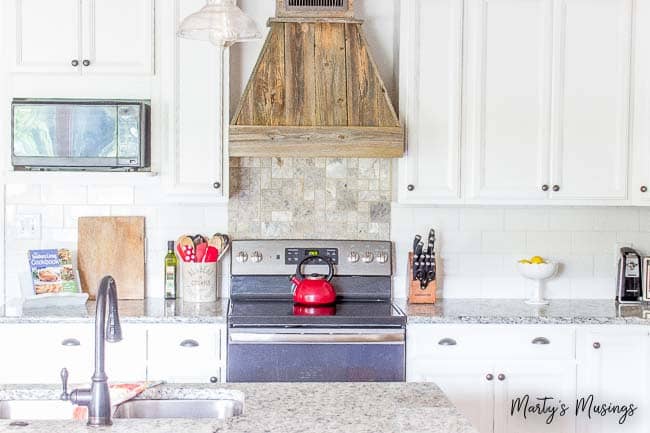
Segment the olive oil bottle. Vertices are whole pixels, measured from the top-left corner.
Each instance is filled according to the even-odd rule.
[[[164,275],[165,295],[165,299],[176,299],[177,295],[178,279],[178,261],[174,249],[174,241],[168,241],[168,251],[164,261]]]

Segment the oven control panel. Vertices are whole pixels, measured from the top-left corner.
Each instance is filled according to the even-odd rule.
[[[314,256],[320,258],[306,265],[306,273],[315,272],[322,273],[326,271],[325,262],[321,257],[327,257],[335,266],[336,275],[377,276],[392,276],[392,243],[388,241],[304,240],[243,240],[232,242],[232,252],[231,271],[232,275],[290,275],[296,272],[296,267],[305,257]]]

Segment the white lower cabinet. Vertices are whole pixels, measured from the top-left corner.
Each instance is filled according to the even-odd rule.
[[[170,382],[198,383],[203,382],[220,382],[224,367],[225,354],[221,339],[226,337],[224,326],[209,324],[122,324],[122,341],[115,343],[105,343],[106,354],[105,365],[109,383],[139,382],[146,380],[164,380]],[[69,370],[69,384],[88,384],[94,371],[94,325],[89,323],[52,325],[53,324],[8,324],[0,325],[0,345],[3,349],[0,356],[0,383],[60,384],[60,370],[65,367]]]
[[[650,360],[649,353],[650,334],[646,327],[617,327],[611,329],[603,328],[579,330],[577,336],[578,388],[578,396],[585,399],[585,411],[578,414],[577,433],[647,433],[650,420],[648,413],[650,398],[650,376],[646,370]],[[621,423],[626,408],[618,408],[619,415],[600,416],[592,411],[590,418],[588,411],[590,406],[594,408],[598,405],[616,405],[629,407],[633,405],[639,409]],[[593,402],[588,400],[593,395]]]
[[[458,408],[472,423],[480,433],[574,433],[575,417],[569,408],[560,417],[561,403],[568,404],[572,408],[575,397],[576,371],[574,352],[574,330],[566,327],[530,326],[510,327],[498,325],[469,326],[465,325],[411,325],[407,331],[407,381],[435,382]],[[558,406],[556,414],[548,423],[550,413],[537,414],[529,412],[530,408],[542,403],[546,396],[546,412]]]
[[[149,330],[148,351],[148,380],[164,380],[169,382],[200,383],[219,382],[221,377],[221,331],[218,327],[199,325],[159,325]]]

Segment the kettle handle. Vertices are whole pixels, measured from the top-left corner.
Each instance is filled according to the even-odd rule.
[[[328,274],[326,278],[328,282],[332,280],[334,273],[334,266],[332,261],[330,258],[321,256],[306,256],[297,266],[296,273],[296,277],[300,280],[304,280],[305,278],[302,272],[302,266],[314,260],[318,259],[322,259],[328,266]]]

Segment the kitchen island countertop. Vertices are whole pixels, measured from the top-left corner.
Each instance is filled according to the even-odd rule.
[[[582,299],[553,299],[548,305],[532,306],[525,303],[523,299],[441,299],[435,304],[408,304],[405,299],[394,301],[407,315],[409,324],[427,323],[438,324],[509,324],[602,325],[650,325],[650,305],[646,303],[642,304],[618,304],[612,300]]]
[[[167,385],[146,390],[139,398],[160,399],[206,399],[227,398],[244,399],[244,414],[224,421],[209,419],[190,420],[186,419],[114,420],[113,427],[96,430],[115,433],[227,433],[284,433],[299,432],[322,433],[380,433],[384,432],[417,433],[476,433],[467,419],[461,415],[440,389],[433,383],[285,383],[278,384]],[[86,433],[90,431],[82,421],[29,421],[29,425],[24,427],[9,427],[9,420],[0,420],[0,432],[43,433]],[[17,399],[56,399],[61,389],[51,386],[18,386],[9,385],[0,387],[0,400]]]

